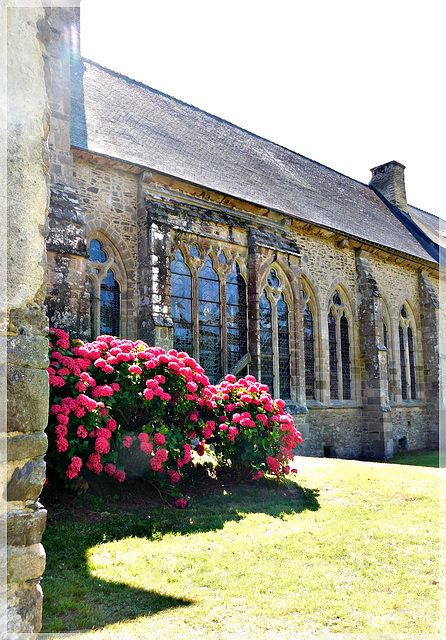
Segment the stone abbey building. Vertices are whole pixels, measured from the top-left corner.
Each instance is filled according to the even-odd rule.
[[[320,164],[131,79],[72,54],[67,56],[69,25],[53,18],[47,77],[50,95],[50,170],[51,192],[47,246],[48,277],[46,302],[51,325],[86,338],[105,332],[189,352],[202,364],[213,383],[228,373],[250,373],[268,384],[274,396],[284,398],[304,437],[303,454],[369,459],[388,458],[398,451],[438,446],[439,382],[438,319],[440,234],[438,217],[407,204],[403,165],[395,161],[373,168],[370,184],[362,184]],[[79,26],[79,9],[66,10],[63,15]]]

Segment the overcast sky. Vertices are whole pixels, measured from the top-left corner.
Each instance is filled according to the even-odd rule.
[[[370,182],[370,168],[395,159],[406,166],[406,190],[409,203],[445,218],[443,162],[445,104],[444,95],[444,44],[442,4],[439,0],[425,0],[421,3],[399,0],[278,0],[266,2],[247,0],[161,0],[81,0],[81,47],[84,56],[211,113],[365,183]]]

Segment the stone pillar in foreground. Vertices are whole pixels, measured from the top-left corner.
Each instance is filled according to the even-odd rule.
[[[45,46],[42,40],[42,30],[45,26],[45,10],[41,8],[10,7],[3,11],[7,19],[7,254],[6,293],[2,307],[2,355],[6,352],[6,362],[2,361],[2,384],[7,379],[7,416],[2,415],[2,451],[4,475],[2,520],[6,521],[7,545],[7,622],[4,616],[0,625],[0,635],[11,640],[30,640],[41,629],[42,609],[42,593],[40,582],[45,566],[45,554],[41,541],[47,513],[38,501],[46,476],[44,457],[47,446],[46,429],[48,412],[48,323],[44,304],[46,276],[45,241],[49,198],[47,141],[49,120],[44,71]]]

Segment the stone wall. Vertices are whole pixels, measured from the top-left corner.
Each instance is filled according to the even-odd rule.
[[[7,586],[8,608],[7,614],[8,638],[12,640],[38,631],[41,625],[42,597],[40,581],[45,565],[45,554],[41,542],[46,520],[46,511],[38,502],[45,477],[46,428],[48,411],[47,339],[48,325],[44,304],[46,283],[45,244],[49,195],[47,172],[49,163],[47,144],[49,122],[44,72],[46,13],[40,8],[7,8],[8,73],[7,96],[8,135],[7,164],[7,382],[7,445],[6,488],[2,498],[7,497]]]
[[[217,202],[216,196],[170,178],[147,172],[141,168],[74,150],[74,179],[76,192],[86,217],[88,234],[101,233],[112,242],[122,256],[126,272],[126,335],[171,348],[172,342],[170,271],[166,268],[178,246],[193,271],[207,253],[224,250],[228,256],[234,255],[242,267],[248,290],[250,372],[259,376],[258,300],[267,269],[276,266],[286,281],[292,332],[292,404],[290,408],[307,434],[304,450],[311,455],[324,455],[324,446],[333,456],[377,458],[391,455],[406,437],[408,449],[426,446],[439,436],[434,394],[438,379],[436,367],[435,336],[436,311],[433,299],[438,289],[438,279],[434,270],[330,232],[284,218],[275,212],[263,210],[227,199]],[[344,297],[349,318],[352,399],[348,401],[331,401],[330,396],[327,313],[336,287]],[[308,416],[303,385],[302,312],[300,291],[302,284],[312,299],[317,337],[315,347],[316,398],[308,403]],[[398,330],[402,303],[409,307],[415,335],[416,400],[402,401]],[[189,251],[195,244],[202,257],[192,258]],[[388,348],[384,346],[383,321],[388,329]]]
[[[68,330],[72,337],[90,338],[90,305],[87,274],[87,263],[85,218],[77,196],[73,181],[73,161],[70,139],[70,123],[71,105],[70,80],[80,56],[79,46],[80,14],[73,2],[71,7],[58,6],[45,9],[46,21],[44,35],[47,50],[45,58],[45,78],[50,110],[49,150],[50,154],[50,182],[49,231],[46,246],[48,254],[47,285],[46,303],[50,326]]]
[[[78,199],[85,218],[87,243],[93,238],[111,245],[115,260],[122,263],[119,281],[121,293],[121,337],[136,339],[137,335],[137,238],[136,219],[138,180],[137,175],[122,165],[114,166],[99,158],[94,162],[85,158],[81,152],[74,150],[74,163],[73,178]]]

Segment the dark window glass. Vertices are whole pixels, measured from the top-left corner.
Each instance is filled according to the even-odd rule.
[[[388,332],[387,327],[385,323],[383,323],[383,335],[384,345],[387,349],[388,347]]]
[[[218,275],[213,269],[211,260],[208,256],[203,267],[199,273],[198,284],[199,327],[200,363],[212,383],[216,383],[222,376],[221,353],[220,297],[220,289]]]
[[[414,353],[414,348],[413,333],[411,327],[408,327],[407,333],[408,341],[408,353],[409,357],[410,377],[411,399],[416,399],[416,378],[415,374]]]
[[[271,304],[264,291],[261,297],[260,296],[259,305],[260,339],[261,363],[261,379],[262,383],[267,384],[271,393],[274,393],[273,380],[274,376],[273,371],[273,355],[272,332],[272,315]]]
[[[94,340],[96,336],[94,336],[94,312],[93,297],[94,299],[93,283],[90,279],[89,281],[89,285],[90,305],[90,329],[91,339]]]
[[[303,313],[304,329],[304,344],[305,366],[305,375],[306,397],[309,399],[315,399],[315,376],[314,353],[314,326],[313,317],[308,305],[306,305]]]
[[[329,357],[330,379],[330,395],[331,399],[338,399],[339,395],[338,388],[337,357],[336,325],[335,319],[331,311],[329,312],[328,319],[329,343]]]
[[[107,259],[106,253],[102,250],[101,243],[97,240],[92,240],[88,249],[89,259],[94,262],[95,261],[102,262],[100,263],[105,263]]]
[[[228,275],[226,287],[227,311],[227,334],[228,356],[228,368],[229,372],[247,352],[247,317],[246,294],[246,285],[244,280],[239,271],[238,265],[234,263],[232,272]]]
[[[338,292],[336,290],[333,296],[333,303],[337,306],[342,306],[342,301]]]
[[[288,308],[282,294],[277,303],[278,344],[279,358],[279,391],[280,397],[286,399],[290,398],[290,361],[289,338],[289,331]]]
[[[340,321],[341,352],[342,375],[343,399],[347,400],[351,398],[351,383],[350,360],[349,335],[349,328],[348,321],[344,313]]]
[[[273,270],[271,270],[269,275],[267,279],[268,284],[273,288],[275,288],[279,287],[279,279],[278,279],[275,271]]]
[[[106,278],[101,282],[100,315],[100,330],[101,334],[106,334],[118,336],[120,331],[120,289],[119,284],[115,281],[113,272],[109,268]]]
[[[403,305],[401,309],[401,317],[406,318],[407,318],[407,312],[404,305]]]
[[[191,274],[189,269],[185,262],[181,253],[178,249],[171,267],[171,293],[172,315],[174,334],[174,348],[187,353],[193,355],[192,309],[191,290]]]
[[[399,329],[400,356],[401,379],[402,399],[407,399],[408,395],[407,394],[407,382],[406,365],[405,354],[404,335],[404,331],[402,326],[400,324]]]

